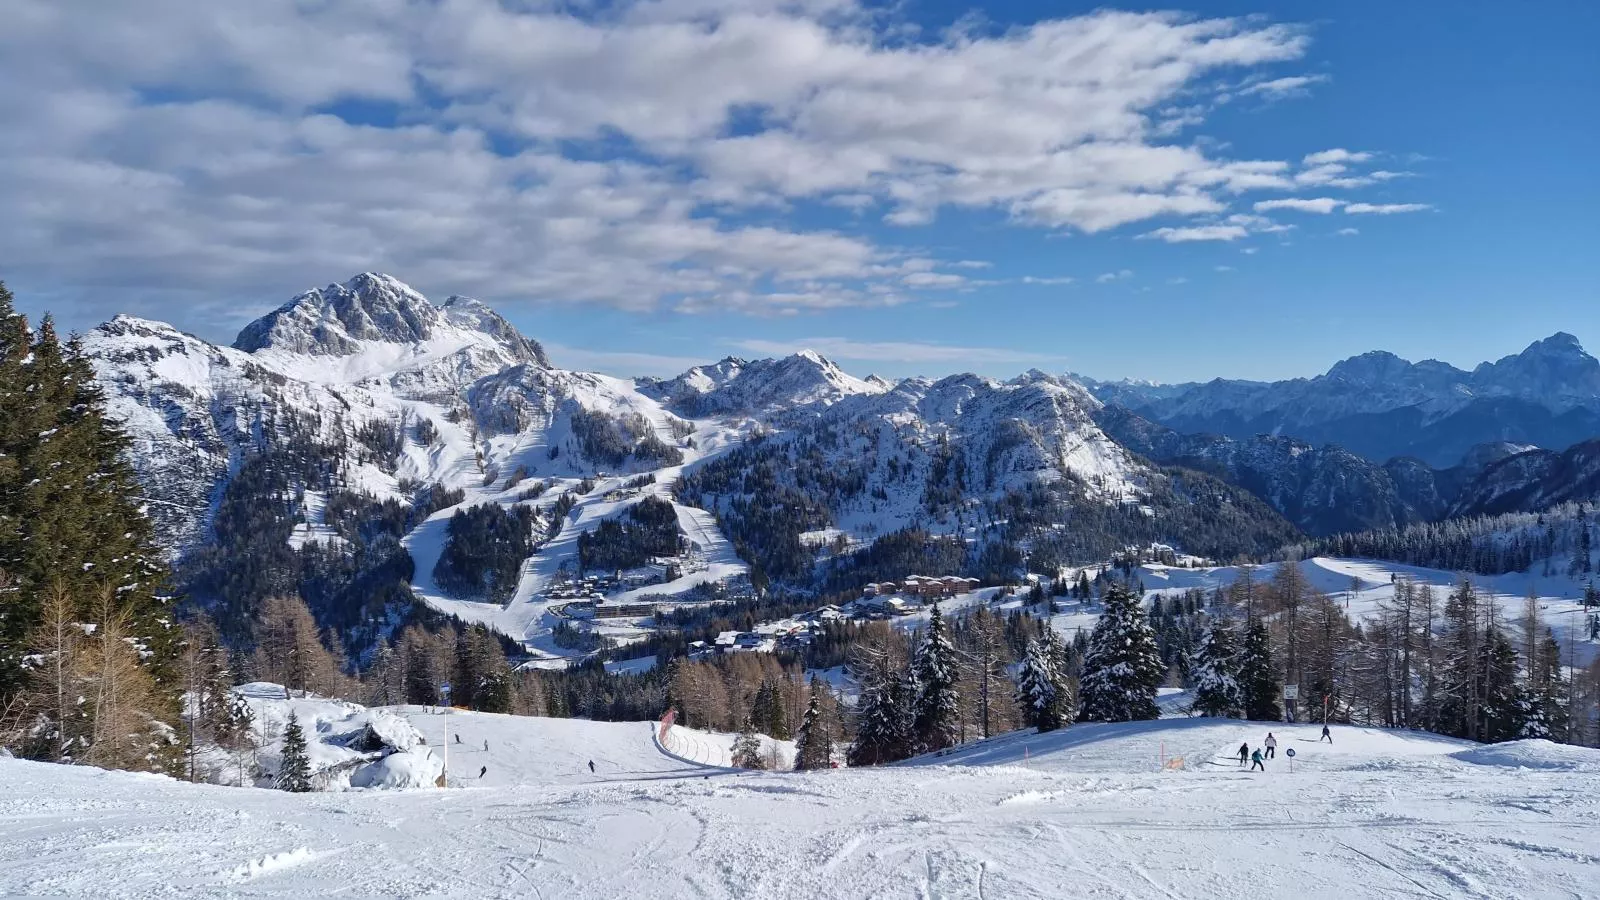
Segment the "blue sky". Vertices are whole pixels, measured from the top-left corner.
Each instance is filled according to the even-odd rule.
[[[0,273],[30,312],[50,308],[71,328],[129,311],[220,340],[298,291],[372,269],[390,272],[438,299],[456,292],[488,299],[567,366],[659,375],[726,355],[771,355],[811,345],[859,374],[1014,373],[1030,367],[1162,380],[1306,375],[1368,348],[1471,366],[1561,329],[1600,345],[1599,177],[1593,167],[1600,16],[1590,4],[1412,4],[1192,3],[1161,11],[1035,3],[859,5],[851,0],[660,0],[565,7],[477,0],[400,4],[379,0],[309,5],[167,0],[143,5],[0,0],[0,117],[24,125],[0,136]]]

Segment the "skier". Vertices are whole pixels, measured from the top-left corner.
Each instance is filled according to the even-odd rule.
[[[596,770],[595,763],[591,759],[588,763],[588,767],[591,773],[594,774]]]
[[[1254,771],[1258,768],[1264,772],[1263,756],[1259,748],[1251,753],[1251,759],[1252,763],[1250,771]]]
[[[1239,749],[1238,755],[1239,757],[1239,764],[1242,768],[1246,763],[1249,756],[1249,748],[1247,743],[1243,743]]]
[[[1266,750],[1266,758],[1269,759],[1275,758],[1275,750],[1277,746],[1277,740],[1273,734],[1269,732],[1265,739],[1264,743]]]
[[[1329,744],[1333,743],[1328,725],[1324,723],[1319,741],[1326,740]]]
[[[459,733],[455,735],[455,741],[458,745],[462,743],[461,736]]]
[[[486,738],[484,742],[484,746],[483,748],[486,753],[489,749],[489,743]]]
[[[480,772],[479,779],[483,778],[486,775],[487,769],[486,765],[480,768]]]

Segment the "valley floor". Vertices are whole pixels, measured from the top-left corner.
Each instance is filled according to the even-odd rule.
[[[1598,897],[1600,887],[1600,753],[1534,742],[1484,747],[1418,734],[1336,726],[1333,746],[1318,743],[1316,729],[1199,719],[1075,727],[1050,735],[1015,735],[890,769],[737,775],[659,754],[644,723],[620,725],[468,715],[450,717],[464,738],[452,768],[473,774],[487,763],[495,777],[462,789],[298,795],[188,784],[152,777],[0,759],[0,894],[95,896],[432,896],[580,898],[713,897],[1227,897],[1231,898],[1408,897]],[[1282,743],[1267,772],[1245,773],[1229,755],[1242,740],[1258,745],[1270,726]],[[1160,771],[1162,755],[1183,758],[1183,770]],[[1295,772],[1280,753],[1296,748]]]

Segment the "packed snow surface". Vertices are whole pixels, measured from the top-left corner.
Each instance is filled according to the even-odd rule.
[[[611,724],[451,713],[399,709],[434,746],[449,725],[453,789],[308,794],[192,785],[156,777],[0,759],[0,894],[80,896],[305,896],[625,898],[942,897],[1523,898],[1600,896],[1600,752],[1533,742],[1484,747],[1423,734],[1334,726],[1330,746],[1313,726],[1189,719],[1119,725],[1079,725],[1050,735],[1008,735],[938,758],[877,770],[742,774],[672,758],[654,747],[652,723]],[[1280,740],[1279,757],[1252,775],[1231,756],[1242,741],[1257,747],[1271,729]],[[1292,775],[1284,752],[1297,750]]]

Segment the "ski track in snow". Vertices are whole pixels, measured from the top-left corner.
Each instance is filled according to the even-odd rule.
[[[673,758],[655,748],[652,723],[604,723],[500,716],[399,708],[434,744],[450,733],[451,790],[369,791],[306,795],[186,784],[156,777],[0,759],[0,894],[102,896],[399,896],[595,898],[1044,897],[1542,898],[1600,896],[1600,752],[1534,742],[1506,745],[1502,756],[1519,766],[1479,764],[1479,746],[1424,734],[1335,726],[1332,745],[1317,742],[1317,727],[1191,719],[1120,725],[1079,725],[1048,735],[1014,734],[891,768],[810,773],[737,773]],[[1256,746],[1269,729],[1300,753],[1292,775],[1280,755],[1263,774],[1210,763],[1246,740]],[[673,728],[673,743],[683,748],[732,739]],[[1185,770],[1158,770],[1163,742],[1168,755],[1185,756]]]

